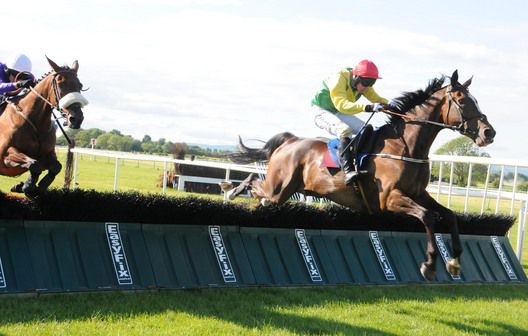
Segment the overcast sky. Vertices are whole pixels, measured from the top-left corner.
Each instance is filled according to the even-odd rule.
[[[79,78],[89,90],[85,95],[91,102],[85,109],[83,128],[117,129],[140,140],[146,133],[154,139],[165,138],[169,141],[223,145],[235,144],[238,136],[266,140],[278,132],[289,131],[301,136],[327,136],[313,125],[310,101],[326,77],[367,57],[375,61],[383,78],[376,83],[377,92],[389,99],[408,91],[424,88],[430,79],[459,70],[461,82],[474,75],[471,91],[497,131],[496,142],[484,150],[497,158],[528,158],[528,148],[525,144],[528,125],[525,99],[528,93],[528,6],[525,1],[377,1],[327,0],[323,1],[257,0],[137,0],[115,1],[27,0],[2,4],[3,27],[8,27],[0,49],[0,60],[15,52],[26,53],[33,61],[35,74],[40,76],[49,70],[44,54],[60,64],[69,64],[79,59]],[[433,146],[434,150],[459,134],[444,129]],[[381,114],[373,121],[377,126],[385,122]]]

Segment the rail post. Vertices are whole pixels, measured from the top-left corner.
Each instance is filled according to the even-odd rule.
[[[114,191],[115,193],[118,189],[118,184],[119,166],[119,159],[120,158],[116,157],[115,162],[115,166],[114,183]]]
[[[163,167],[163,175],[162,192],[164,194],[166,194],[167,180],[167,162],[165,159]]]
[[[525,230],[525,220],[527,209],[527,201],[523,201],[522,200],[521,205],[519,212],[519,222],[516,249],[516,254],[519,261],[520,262],[522,262],[522,253],[524,240]]]

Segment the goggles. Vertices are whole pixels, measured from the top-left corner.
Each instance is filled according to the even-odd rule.
[[[376,78],[373,78],[359,77],[359,81],[362,85],[366,87],[370,87],[373,86],[376,81]]]

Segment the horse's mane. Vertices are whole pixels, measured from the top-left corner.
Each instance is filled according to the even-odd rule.
[[[43,80],[52,73],[55,71],[53,70],[51,70],[46,73],[44,73],[38,80],[37,78],[37,83],[41,82]],[[60,70],[63,71],[73,70],[68,66],[66,65],[62,66],[60,66]]]
[[[401,96],[392,100],[396,106],[396,110],[394,112],[405,114],[409,113],[414,114],[415,112],[415,107],[426,103],[429,98],[437,91],[442,88],[446,77],[442,75],[441,77],[432,79],[426,88],[422,90],[422,89],[412,92],[403,92]],[[388,124],[394,124],[402,120],[401,116],[394,115],[390,115]]]

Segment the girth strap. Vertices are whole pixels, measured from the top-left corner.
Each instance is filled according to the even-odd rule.
[[[402,156],[384,153],[378,153],[376,154],[369,154],[372,156],[391,159],[406,161],[407,162],[418,163],[422,164],[429,163],[429,159],[419,159]]]

